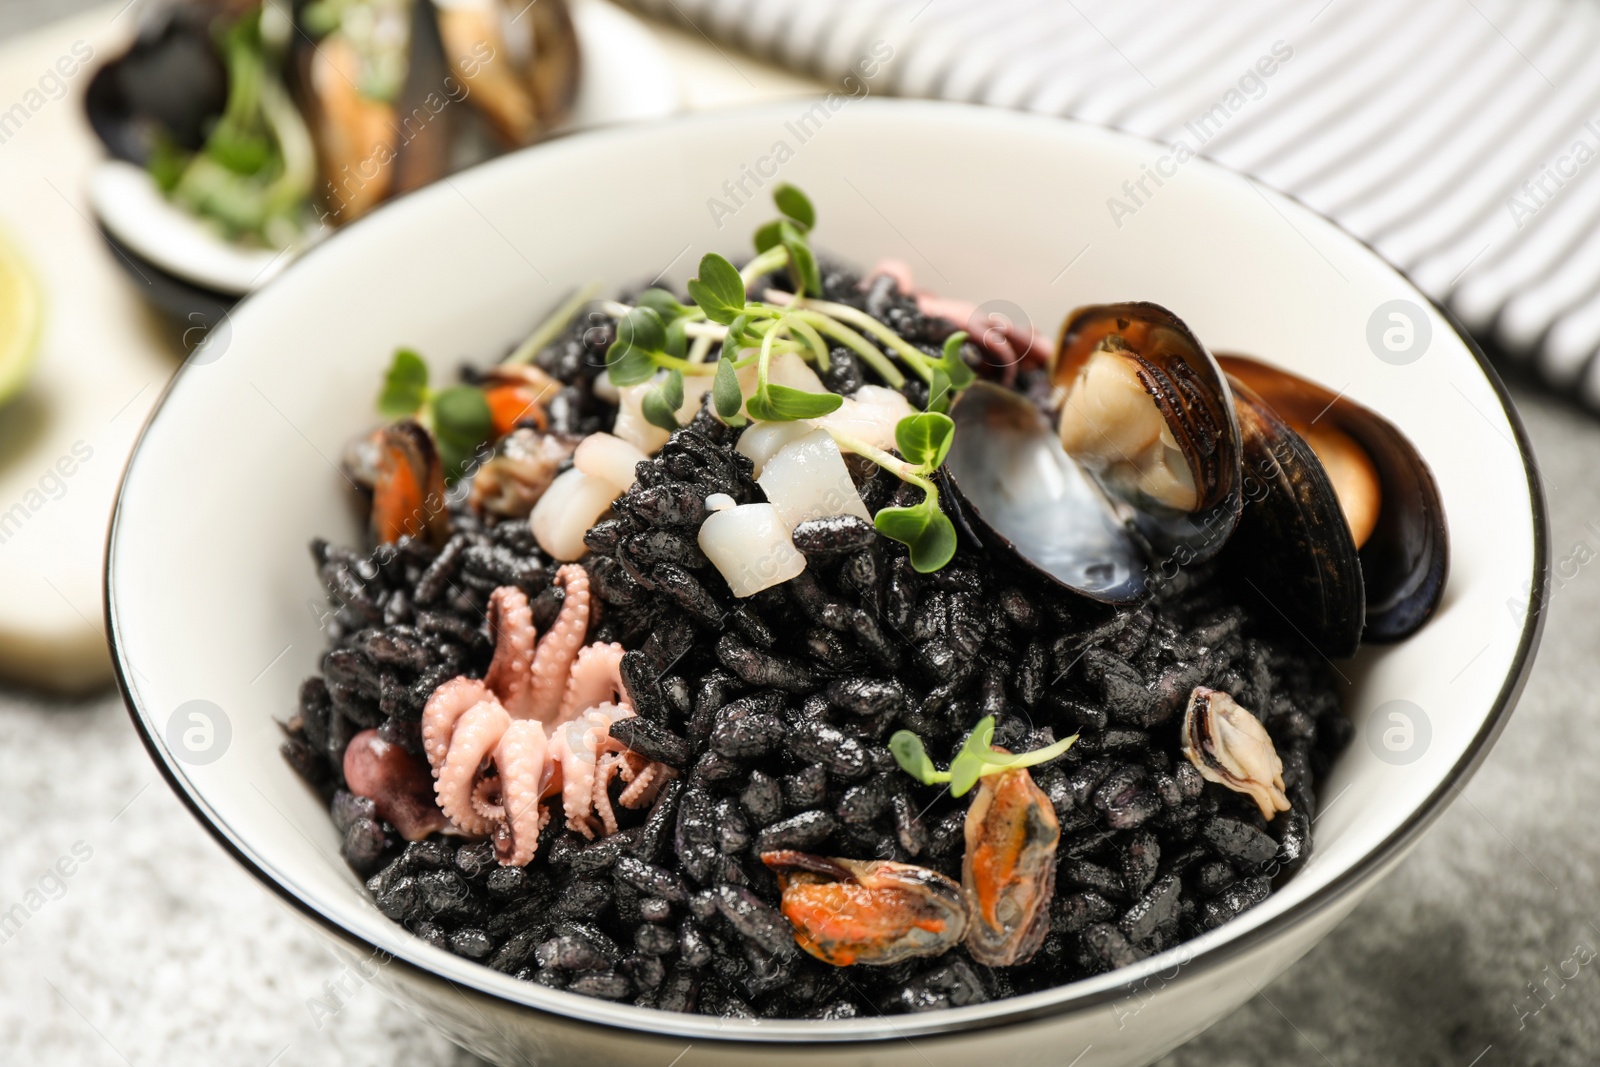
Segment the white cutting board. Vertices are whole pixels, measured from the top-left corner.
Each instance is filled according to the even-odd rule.
[[[102,153],[83,116],[82,96],[95,68],[131,40],[142,5],[117,3],[12,40],[0,48],[0,115],[19,102],[28,117],[0,133],[0,223],[33,266],[47,300],[38,364],[23,394],[0,409],[0,678],[66,694],[86,693],[105,686],[112,676],[102,622],[101,569],[107,522],[123,465],[141,425],[182,357],[182,330],[148,310],[137,290],[142,284],[119,265],[91,222],[85,193],[89,172]],[[585,72],[574,119],[580,126],[657,117],[678,110],[682,97],[674,67],[652,29],[603,0],[579,0],[572,5],[585,55]],[[52,99],[57,74],[76,65],[62,96]],[[87,64],[76,58],[93,49]]]
[[[149,312],[90,221],[84,193],[86,176],[100,152],[83,116],[82,95],[96,64],[122,47],[134,29],[132,13],[113,20],[116,6],[64,21],[8,43],[0,53],[0,113],[19,102],[29,115],[0,147],[0,222],[33,266],[46,300],[38,363],[25,392],[0,410],[0,676],[71,694],[100,688],[111,677],[101,611],[100,564],[110,506],[124,461],[139,428],[179,360],[159,318]],[[66,95],[54,100],[38,86],[65,56],[70,69],[74,45],[95,55],[68,79]]]

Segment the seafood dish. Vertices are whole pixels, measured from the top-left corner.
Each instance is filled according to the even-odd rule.
[[[1172,309],[1135,301],[1074,309],[1054,338],[982,321],[971,304],[918,289],[908,266],[888,259],[861,273],[814,250],[817,207],[785,183],[743,266],[708,252],[682,292],[654,286],[609,299],[580,288],[499,362],[435,381],[422,354],[398,350],[341,465],[368,530],[361,545],[312,544],[328,646],[284,727],[283,756],[327,804],[346,859],[382,913],[430,945],[546,987],[662,1010],[735,1017],[832,1019],[963,1006],[1066,984],[1166,951],[1255,907],[1308,861],[1319,787],[1351,736],[1335,664],[1365,643],[1402,641],[1430,620],[1448,579],[1449,531],[1429,466],[1399,429],[1367,407],[1259,358],[1211,352]]]
[[[111,159],[97,169],[90,191],[96,213],[112,241],[174,246],[185,255],[182,282],[235,297],[332,230],[367,214],[381,203],[499,153],[537,143],[569,118],[578,91],[581,59],[577,33],[566,0],[524,4],[500,0],[181,0],[152,10],[131,46],[99,68],[85,94],[86,117]]]

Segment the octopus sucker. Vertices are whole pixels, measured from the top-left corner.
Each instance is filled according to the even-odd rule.
[[[618,803],[627,808],[636,809],[645,807],[652,803],[666,783],[677,777],[677,770],[666,764],[656,761],[643,762],[643,758],[633,753],[625,753],[623,763],[619,770],[619,776],[629,783],[618,796]],[[631,777],[628,772],[635,759],[644,763]]]
[[[476,810],[473,799],[481,764],[494,750],[513,721],[503,706],[491,695],[469,709],[457,720],[443,764],[436,773],[435,793],[441,811],[466,834],[485,835],[490,829],[489,821]]]
[[[528,702],[529,716],[549,725],[557,724],[570,672],[586,637],[591,610],[589,575],[580,564],[565,564],[557,571],[555,582],[564,590],[565,596],[559,615],[550,629],[537,643],[531,667],[531,692]]]
[[[603,832],[608,835],[617,832],[618,825],[614,809],[611,803],[609,791],[610,782],[627,765],[624,756],[618,753],[606,753],[601,757],[597,766],[593,790],[592,803],[595,817],[599,819]]]
[[[445,760],[457,722],[464,713],[490,696],[489,690],[481,680],[458,677],[445,682],[437,688],[426,703],[422,717],[422,734],[425,753],[436,777]]]
[[[521,867],[531,860],[537,847],[540,833],[550,814],[540,806],[540,796],[546,775],[548,742],[542,724],[531,720],[518,720],[511,723],[497,745],[493,757],[499,775],[502,818],[495,828],[494,838],[497,857],[502,864]]]
[[[633,711],[626,706],[607,703],[591,707],[576,718],[559,725],[552,736],[549,748],[550,760],[560,762],[562,778],[562,803],[568,827],[590,839],[596,836],[595,826],[597,781],[613,768],[601,766],[605,754],[621,752],[621,744],[610,737],[609,728],[615,721],[633,716]],[[614,815],[606,832],[615,832]],[[604,813],[599,813],[602,826],[606,825]],[[611,811],[607,800],[604,812]]]
[[[530,673],[534,659],[536,634],[528,597],[521,589],[513,586],[502,586],[495,589],[489,599],[487,612],[490,631],[495,641],[495,651],[484,680],[485,684],[498,695],[504,707],[514,719],[530,718],[531,684]]]

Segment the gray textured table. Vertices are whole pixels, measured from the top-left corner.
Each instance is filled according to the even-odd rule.
[[[0,1061],[22,1064],[468,1064],[476,1062],[352,977],[262,888],[222,853],[161,782],[114,697],[68,706],[0,689],[0,818],[7,828],[0,856],[0,913],[20,902],[39,905],[16,934],[0,937]],[[1600,1044],[1600,856],[1594,812],[1600,809],[1600,734],[1589,734],[1600,687],[1600,570],[1577,565],[1553,593],[1543,649],[1524,698],[1492,757],[1410,859],[1326,941],[1254,1001],[1163,1062],[1168,1067],[1238,1064],[1425,1065],[1592,1064]],[[1552,495],[1552,558],[1599,559],[1600,424],[1543,396],[1517,393]],[[0,36],[89,5],[82,0],[0,0]]]

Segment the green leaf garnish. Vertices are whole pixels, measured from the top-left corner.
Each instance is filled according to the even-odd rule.
[[[415,351],[402,348],[396,350],[377,401],[377,409],[385,419],[396,420],[412,416],[424,405],[428,395],[427,385],[429,374],[425,361]]]
[[[767,252],[781,243],[780,225],[783,220],[773,220],[764,224],[756,230],[753,241],[758,254]]]
[[[952,443],[955,427],[953,421],[945,414],[933,412],[925,412],[905,417],[897,423],[895,431],[896,444],[903,457],[909,462],[932,472],[942,465]]]
[[[468,385],[455,385],[434,394],[429,405],[433,433],[436,440],[447,481],[454,482],[473,453],[492,436],[492,418],[487,401],[481,389]]]
[[[894,733],[889,740],[888,746],[902,770],[924,784],[938,784],[950,779],[947,773],[939,772],[926,753],[922,739],[915,733],[903,729]]]
[[[650,288],[641,293],[634,303],[639,307],[646,307],[656,312],[663,322],[669,323],[687,313],[688,309],[679,303],[673,294],[662,288]]]
[[[608,351],[607,356],[608,372],[613,384],[620,388],[639,384],[648,380],[655,374],[657,367],[647,353],[635,348],[614,343]]]
[[[992,753],[992,744],[994,729],[994,717],[985,715],[974,727],[951,762],[951,792],[953,796],[961,796],[971,789],[988,765],[988,758]]]
[[[664,348],[666,336],[663,319],[655,310],[644,306],[635,306],[617,324],[617,337],[614,344],[622,344],[647,352],[661,352]]]
[[[617,336],[607,351],[607,366],[612,382],[619,387],[635,385],[648,380],[656,372],[656,364],[652,358],[654,354],[665,354],[664,349],[667,342],[667,332],[659,315],[652,309],[645,307],[634,307],[617,322]]]
[[[789,254],[791,274],[794,278],[797,295],[812,294],[821,294],[822,288],[819,270],[804,232],[787,220],[779,222],[780,242]]]
[[[738,416],[743,403],[742,393],[731,358],[722,358],[719,362],[712,388],[713,400],[718,415],[726,422]]]
[[[684,380],[681,371],[674,370],[669,372],[662,384],[645,395],[641,403],[641,411],[647,421],[670,432],[681,427],[675,413],[684,403]]]
[[[746,296],[742,277],[729,261],[716,253],[707,253],[700,262],[698,276],[687,283],[689,295],[712,321],[726,325],[731,323],[743,311],[746,304]]]
[[[953,524],[933,502],[925,499],[922,503],[908,507],[888,507],[880,509],[874,517],[874,525],[882,535],[907,545],[914,570],[920,573],[930,573],[939,570],[949,562],[957,549],[957,536]]]
[[[776,384],[769,383],[763,388],[759,388],[745,405],[753,417],[766,421],[791,421],[821,417],[837,409],[842,405],[843,397],[832,392],[816,393]]]
[[[809,199],[800,189],[789,183],[781,183],[773,189],[772,198],[779,211],[803,231],[808,231],[814,228],[816,220],[815,210]]]
[[[1076,734],[1046,747],[1019,754],[1000,753],[993,750],[994,717],[985,715],[974,727],[953,759],[948,770],[940,771],[927,756],[921,738],[907,730],[898,730],[889,740],[888,747],[903,771],[924,784],[949,784],[951,796],[958,797],[967,793],[980,778],[1016,768],[1024,768],[1049,762],[1063,755],[1079,739]]]
[[[964,331],[955,331],[944,341],[941,368],[948,377],[952,390],[959,391],[970,385],[976,379],[976,374],[960,356],[960,349],[968,339],[968,334]]]
[[[948,411],[952,398],[952,389],[950,379],[943,365],[935,365],[931,371],[931,379],[929,383],[929,398],[926,411],[944,414]]]
[[[688,348],[688,343],[685,322],[682,318],[670,320],[666,326],[663,350],[667,355],[680,359],[685,358]]]
[[[432,398],[433,428],[440,441],[469,450],[482,443],[492,431],[492,418],[488,404],[481,389],[468,385],[456,385],[440,391]]]

